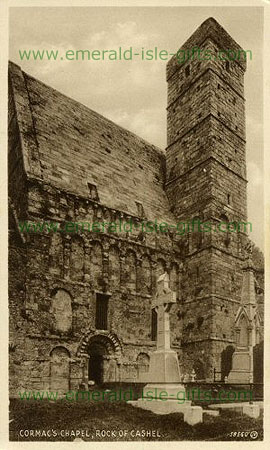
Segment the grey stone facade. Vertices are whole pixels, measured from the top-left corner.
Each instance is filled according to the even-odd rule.
[[[131,220],[138,225],[147,220],[173,224],[198,218],[203,222],[218,223],[225,220],[235,222],[247,220],[246,201],[244,82],[245,61],[231,61],[228,68],[223,61],[199,61],[195,59],[178,65],[174,57],[167,65],[168,97],[168,146],[165,153],[91,110],[31,77],[11,62],[9,72],[9,186],[10,208],[9,278],[10,292],[10,391],[13,396],[20,390],[42,389],[61,390],[75,389],[94,377],[98,381],[135,381],[148,370],[149,354],[155,347],[152,326],[151,299],[155,291],[157,277],[166,270],[170,276],[170,288],[176,291],[177,302],[171,309],[171,344],[178,353],[182,372],[189,373],[194,369],[198,379],[213,380],[213,369],[222,370],[222,356],[230,346],[235,347],[235,318],[240,302],[243,275],[242,270],[249,243],[247,233],[190,232],[179,235],[172,231],[147,233],[133,227],[132,232],[62,232],[23,233],[18,225],[21,221],[43,222],[117,222]],[[214,19],[208,19],[195,32],[182,48],[240,48]],[[261,254],[255,252],[256,299],[262,310],[263,275]],[[97,303],[99,298],[107,304],[106,330],[97,326]],[[262,341],[262,330],[258,331],[258,341]]]

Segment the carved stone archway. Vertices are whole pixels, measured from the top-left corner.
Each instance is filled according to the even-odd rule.
[[[113,382],[120,381],[121,375],[122,346],[118,338],[115,334],[107,332],[90,332],[86,333],[81,341],[76,355],[81,359],[82,373],[82,382],[85,387],[89,384],[89,381],[93,381],[97,384],[102,384],[108,382]]]

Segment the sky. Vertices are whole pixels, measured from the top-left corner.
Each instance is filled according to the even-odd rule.
[[[9,58],[29,74],[89,107],[161,148],[166,149],[166,119],[167,91],[165,71],[167,61],[143,61],[138,58],[131,61],[69,61],[60,59],[56,61],[20,61],[19,50],[58,49],[60,54],[69,50],[119,49],[117,48],[151,49],[155,47],[173,52],[177,51],[185,41],[206,18],[213,17],[220,23],[242,48],[252,52],[252,60],[248,60],[248,65],[245,78],[248,189],[248,218],[252,225],[251,239],[263,250],[263,243],[263,9],[255,7],[145,7],[138,8],[110,7],[63,7],[51,8],[50,7],[10,8],[9,36],[10,44]]]

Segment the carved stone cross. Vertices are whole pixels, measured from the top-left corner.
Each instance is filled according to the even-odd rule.
[[[152,301],[152,308],[154,308],[157,314],[157,350],[170,350],[170,331],[169,312],[171,308],[172,304],[176,303],[176,293],[172,291],[169,287],[169,277],[166,272],[158,278],[157,285],[157,291],[155,296]]]

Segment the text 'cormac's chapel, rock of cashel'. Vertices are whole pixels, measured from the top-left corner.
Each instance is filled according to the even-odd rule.
[[[232,354],[242,345],[252,346],[256,365],[263,339],[263,257],[256,248],[250,253],[251,244],[245,229],[235,233],[193,230],[179,235],[170,227],[167,231],[143,232],[139,226],[143,221],[164,222],[170,225],[180,222],[247,223],[247,198],[244,81],[246,66],[244,58],[236,61],[188,59],[180,65],[175,55],[167,64],[168,102],[168,140],[165,152],[79,103],[37,80],[11,62],[9,68],[9,158],[10,240],[9,244],[10,372],[10,391],[13,396],[24,390],[74,390],[94,379],[96,383],[137,381],[145,377],[149,367],[149,356],[156,346],[156,317],[151,305],[158,277],[165,272],[169,273],[171,289],[176,292],[177,300],[170,311],[171,333],[171,347],[178,352],[181,374],[196,373],[197,380],[212,381],[216,371],[224,381],[232,368]],[[239,51],[240,47],[213,18],[208,18],[191,36],[181,49],[210,49],[213,54],[224,48]],[[23,221],[56,223],[131,222],[138,225],[129,232],[88,232],[79,229],[76,233],[62,232],[25,232],[20,225]],[[254,292],[254,314],[251,320],[246,312],[250,291]],[[243,288],[246,271],[250,274],[248,288]],[[260,379],[260,369],[256,366],[253,379]]]

